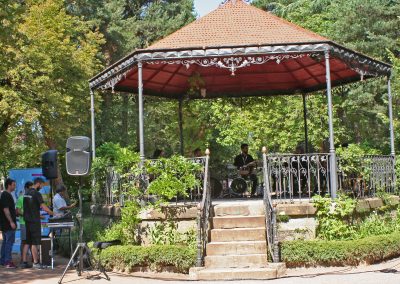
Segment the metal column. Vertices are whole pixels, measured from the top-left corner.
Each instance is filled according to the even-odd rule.
[[[182,114],[183,102],[181,98],[179,101],[178,114],[179,122],[180,140],[180,153],[183,157],[184,153],[184,147],[183,130],[183,112]]]
[[[91,101],[91,110],[90,108],[91,114],[91,134],[92,152],[92,159],[94,159],[96,155],[95,142],[95,117],[94,100],[94,93],[92,89],[90,89]]]
[[[307,115],[307,111],[306,98],[306,94],[302,94],[303,102],[303,107],[304,125],[305,143],[305,153],[307,153],[309,152],[308,145],[308,132]]]
[[[388,79],[388,99],[389,117],[390,136],[390,146],[391,152],[389,153],[393,156],[395,156],[394,136],[393,119],[392,102],[391,85],[391,81],[389,76]]]
[[[330,160],[330,174],[331,196],[332,198],[336,198],[337,194],[337,165],[335,149],[334,142],[333,119],[333,112],[332,108],[333,108],[332,100],[331,87],[330,64],[330,57],[329,52],[327,49],[325,52],[326,78],[327,90],[328,107],[329,129],[329,142],[330,148],[329,146]]]
[[[145,158],[144,147],[144,128],[143,107],[143,87],[142,70],[142,66],[143,68],[142,62],[138,61],[138,92],[139,112],[139,140],[140,158],[142,162],[143,162]]]

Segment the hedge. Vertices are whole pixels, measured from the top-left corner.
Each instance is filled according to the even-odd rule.
[[[343,241],[335,241],[313,240],[308,241],[302,240],[285,242],[281,243],[281,259],[286,263],[287,267],[315,266],[319,265],[326,266],[339,266],[350,265],[354,266],[362,263],[371,264],[395,257],[400,256],[400,232],[391,233],[393,234],[368,237],[362,239]]]
[[[101,261],[107,270],[112,270],[133,271],[134,268],[141,267],[148,267],[152,270],[157,271],[161,271],[163,267],[172,266],[176,272],[188,273],[190,267],[194,267],[196,260],[196,249],[184,246],[168,245],[139,246],[127,245],[121,245],[119,246],[113,246],[106,249],[101,252]]]

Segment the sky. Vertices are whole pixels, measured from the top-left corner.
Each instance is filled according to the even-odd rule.
[[[196,10],[199,15],[199,16],[203,16],[209,12],[217,8],[223,1],[221,0],[195,0],[194,2]]]
[[[211,11],[217,8],[223,1],[224,0],[194,0],[195,9],[198,14],[200,17],[205,15]]]

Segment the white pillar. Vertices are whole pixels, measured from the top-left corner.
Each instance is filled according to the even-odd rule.
[[[333,112],[332,108],[333,108],[332,100],[331,87],[330,64],[330,57],[329,52],[327,49],[325,52],[326,78],[327,90],[328,107],[329,139],[330,165],[330,175],[331,197],[336,199],[337,193],[337,165],[335,148],[334,143],[333,117]]]
[[[91,107],[90,112],[91,110],[91,134],[92,152],[92,158],[93,160],[96,156],[95,141],[95,116],[94,99],[94,94],[92,89],[90,89],[91,103]]]
[[[139,112],[139,140],[140,158],[142,162],[143,162],[145,158],[144,145],[144,128],[143,107],[143,78],[142,69],[143,67],[142,62],[138,61],[138,92]]]

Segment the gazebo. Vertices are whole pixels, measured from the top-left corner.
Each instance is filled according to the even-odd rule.
[[[161,97],[178,100],[181,109],[183,99],[209,99],[231,97],[244,97],[306,94],[321,90],[326,90],[329,122],[329,180],[332,197],[335,197],[338,186],[337,169],[337,160],[335,151],[332,104],[332,87],[381,76],[387,77],[388,91],[388,105],[390,124],[390,153],[393,159],[395,155],[392,110],[392,100],[390,88],[391,66],[342,46],[330,40],[253,6],[242,0],[227,0],[217,9],[144,49],[136,50],[107,68],[90,80],[91,100],[91,120],[93,157],[95,157],[95,133],[94,90],[108,90],[138,94],[139,116],[140,157],[144,159],[145,148],[144,138],[143,95]],[[197,77],[201,77],[201,83],[197,84],[194,92],[187,92],[193,85],[193,80]],[[182,122],[180,126],[182,133]]]

